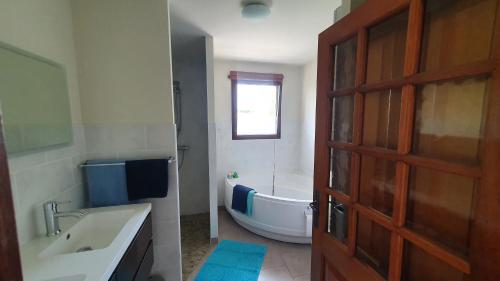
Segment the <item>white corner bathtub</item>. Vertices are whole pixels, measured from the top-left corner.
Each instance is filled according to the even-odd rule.
[[[312,202],[313,192],[313,184],[312,177],[294,174],[281,174],[276,176],[275,182],[274,195],[273,194],[273,188],[272,179],[265,180],[257,175],[244,175],[237,179],[226,179],[225,190],[225,205],[226,209],[238,224],[255,233],[268,238],[287,242],[309,244],[311,244],[312,212],[308,204]],[[240,184],[255,189],[257,192],[254,197],[253,216],[248,216],[231,208],[232,202],[232,195],[233,189],[236,184]]]

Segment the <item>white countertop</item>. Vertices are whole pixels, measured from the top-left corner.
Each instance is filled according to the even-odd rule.
[[[54,237],[41,237],[29,242],[21,248],[21,254],[23,274],[24,281],[108,281],[127,249],[147,217],[151,210],[151,204],[140,204],[88,209],[89,213],[97,214],[101,212],[128,210],[132,210],[129,218],[121,230],[111,244],[105,248],[81,253],[73,253],[44,257],[39,255],[43,251],[57,239],[70,233],[72,228],[77,220],[73,219],[72,223],[68,223],[64,224],[64,222],[71,222],[71,218],[61,220],[62,233]]]

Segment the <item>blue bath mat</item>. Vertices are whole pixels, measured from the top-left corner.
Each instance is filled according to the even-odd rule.
[[[246,243],[228,240],[223,240],[208,258],[195,279],[195,281],[257,281],[267,250],[266,246],[256,244]]]

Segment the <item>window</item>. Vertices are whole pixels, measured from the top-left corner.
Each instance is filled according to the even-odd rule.
[[[282,74],[275,74],[255,73],[231,71],[228,77],[231,79],[232,99],[232,134],[233,140],[250,139],[279,139],[281,134],[281,95],[283,76]]]

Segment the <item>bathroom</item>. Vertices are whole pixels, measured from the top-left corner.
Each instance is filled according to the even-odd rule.
[[[202,266],[202,260],[223,237],[229,218],[225,212],[226,225],[217,218],[223,211],[226,173],[237,170],[242,176],[262,174],[262,179],[269,180],[280,173],[302,173],[312,179],[315,62],[312,55],[309,63],[286,64],[214,58],[213,37],[184,21],[173,8],[175,4],[157,0],[154,5],[114,1],[60,1],[49,4],[2,2],[0,40],[6,50],[51,63],[63,70],[67,89],[67,100],[56,106],[67,107],[68,135],[50,145],[20,148],[20,152],[11,150],[7,141],[8,161],[18,240],[22,255],[36,241],[47,234],[44,206],[49,202],[57,202],[58,212],[87,216],[86,211],[74,211],[98,206],[89,189],[90,181],[86,165],[96,161],[107,164],[132,159],[168,158],[169,189],[167,197],[142,200],[151,204],[154,258],[151,274],[167,280],[185,280]],[[231,70],[284,74],[283,89],[281,139],[231,141],[230,82],[227,77]],[[183,275],[183,256],[190,248],[189,244],[182,245],[182,233],[195,242],[196,258],[189,273]],[[277,272],[288,271],[279,249],[270,250],[271,262],[278,266]],[[299,251],[308,266],[309,246],[283,247],[285,252]],[[51,279],[42,274],[23,268],[25,280]],[[61,231],[67,236],[65,230],[79,218],[60,217]],[[76,269],[70,278],[86,280]],[[306,129],[302,114],[308,114],[310,123]],[[279,248],[288,244],[265,239]],[[171,30],[171,38],[161,35],[165,30]],[[30,21],[19,21],[25,15],[30,15]],[[303,188],[312,192],[312,182]],[[183,233],[182,225],[189,225]],[[299,133],[304,128],[308,135]],[[23,261],[24,268],[31,265]],[[201,243],[195,239],[206,239]]]
[[[0,242],[0,280],[17,281],[182,281],[235,281],[374,280],[485,281],[500,280],[498,230],[498,191],[500,87],[500,1],[496,0],[376,0],[258,1],[203,0],[0,0]]]

